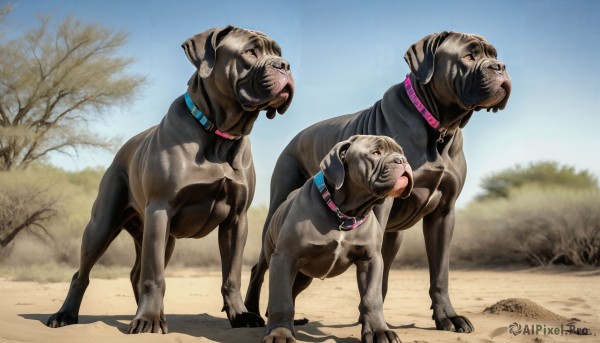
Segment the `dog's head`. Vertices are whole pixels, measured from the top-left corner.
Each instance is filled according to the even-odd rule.
[[[386,136],[356,135],[347,140],[336,144],[327,156],[321,161],[321,169],[326,179],[336,190],[345,185],[351,195],[346,196],[354,196],[371,197],[381,199],[388,197],[400,197],[405,198],[409,196],[412,190],[413,184],[412,170],[405,157],[402,148],[392,139]]]
[[[505,108],[511,91],[511,81],[504,64],[497,59],[497,51],[485,38],[479,35],[453,32],[444,32],[427,36],[411,46],[405,54],[405,59],[410,66],[411,71],[422,85],[429,84],[439,101],[449,106],[457,105],[464,110],[477,111],[484,108],[496,112]]]
[[[233,134],[248,134],[259,112],[266,109],[268,118],[273,118],[276,111],[282,114],[289,108],[294,92],[294,83],[288,62],[281,57],[281,49],[276,42],[261,32],[229,26],[223,29],[213,28],[192,37],[185,41],[182,46],[189,60],[197,69],[197,78],[193,77],[190,83],[196,82],[201,83],[211,102],[219,102],[218,106],[223,107],[224,118],[214,118],[215,123],[220,130]],[[238,118],[241,112],[247,118]]]

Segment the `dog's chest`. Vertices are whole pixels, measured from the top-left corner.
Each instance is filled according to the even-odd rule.
[[[251,192],[247,180],[244,176],[242,171],[235,171],[227,164],[222,165],[209,163],[204,163],[199,169],[192,172],[187,176],[188,183],[179,187],[171,203],[172,210],[170,231],[171,235],[179,238],[188,237],[199,238],[205,236],[221,224],[227,222],[246,210],[250,200]]]
[[[456,199],[464,182],[464,167],[460,165],[462,160],[457,161],[450,156],[446,150],[439,154],[434,154],[435,158],[432,158],[413,171],[414,183],[414,188],[409,198],[395,201],[388,223],[387,230],[400,230],[410,228],[426,215],[434,211],[440,206],[447,206]]]
[[[338,276],[347,270],[356,260],[360,256],[366,255],[367,246],[373,245],[373,238],[371,233],[363,234],[363,233],[348,231],[335,231],[325,236],[321,242],[310,244],[310,256],[307,263],[302,267],[301,272],[312,277],[323,279]],[[361,227],[354,230],[368,230],[371,228]]]

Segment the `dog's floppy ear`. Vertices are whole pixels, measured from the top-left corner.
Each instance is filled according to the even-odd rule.
[[[452,32],[447,32],[445,31],[438,34],[432,34],[425,37],[410,47],[407,51],[404,57],[410,68],[412,73],[417,77],[418,81],[422,84],[427,84],[433,75],[435,62],[435,53],[437,49],[442,43]]]
[[[217,28],[212,28],[191,37],[182,44],[182,47],[191,63],[198,69],[200,77],[205,78],[211,75],[215,63],[217,46],[220,42],[234,27],[233,26],[229,26],[223,29]]]
[[[323,173],[325,178],[335,185],[335,189],[341,188],[344,182],[345,176],[344,160],[346,153],[348,149],[352,143],[349,141],[343,141],[336,144],[326,157],[321,161],[320,167]]]

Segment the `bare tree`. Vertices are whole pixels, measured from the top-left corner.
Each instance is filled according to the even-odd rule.
[[[46,192],[36,187],[6,187],[0,191],[0,248],[4,249],[20,234],[27,231],[42,239],[45,237],[52,237],[44,225],[49,220],[58,212],[54,208],[56,200],[47,196]]]
[[[145,76],[129,74],[125,71],[134,61],[130,58],[121,57],[116,53],[127,41],[127,34],[104,28],[96,24],[88,25],[72,18],[67,18],[58,25],[52,25],[49,19],[41,17],[39,26],[26,32],[18,38],[7,40],[0,36],[0,107],[0,170],[22,169],[54,152],[69,154],[77,153],[77,149],[83,147],[114,148],[114,141],[89,131],[88,123],[110,108],[127,103],[146,81]],[[0,8],[0,20],[10,10]]]

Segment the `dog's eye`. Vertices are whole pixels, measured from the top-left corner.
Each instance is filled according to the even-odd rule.
[[[475,59],[474,55],[471,53],[470,53],[466,55],[462,58],[470,61],[474,61]]]
[[[254,49],[247,49],[242,53],[247,56],[257,57],[256,53]]]
[[[371,155],[378,157],[382,154],[381,153],[379,150],[373,150],[375,151],[371,152]]]

